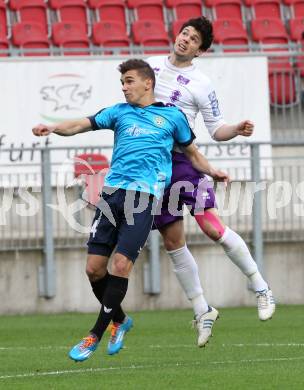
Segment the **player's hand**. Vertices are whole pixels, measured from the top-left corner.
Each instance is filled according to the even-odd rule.
[[[247,120],[240,122],[237,126],[237,134],[243,136],[248,137],[252,135],[254,128],[254,124],[253,122],[249,120]]]
[[[210,175],[215,181],[216,181],[228,183],[230,182],[230,178],[228,174],[220,170],[211,168],[213,169],[211,170]]]
[[[54,131],[52,126],[42,125],[44,124],[40,124],[36,126],[32,129],[33,134],[37,136],[47,136]]]

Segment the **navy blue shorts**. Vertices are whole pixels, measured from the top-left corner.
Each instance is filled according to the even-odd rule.
[[[93,222],[88,242],[88,253],[98,255],[109,257],[117,244],[116,252],[120,253],[124,255],[134,262],[144,245],[150,232],[153,221],[152,208],[153,208],[154,196],[150,194],[142,192],[110,188],[104,188],[102,194]]]

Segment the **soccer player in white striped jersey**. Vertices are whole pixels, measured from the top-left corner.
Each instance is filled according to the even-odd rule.
[[[147,61],[154,70],[156,77],[155,95],[157,100],[180,107],[186,115],[191,128],[194,130],[194,124],[197,113],[201,112],[205,124],[212,138],[217,141],[228,141],[239,135],[247,137],[252,136],[254,125],[250,120],[244,120],[234,125],[227,124],[221,115],[215,91],[209,78],[204,75],[191,61],[203,54],[211,45],[213,38],[212,24],[206,17],[188,20],[182,27],[176,38],[173,51],[169,56],[158,56],[150,57]],[[190,163],[178,148],[173,154],[173,168],[171,185],[178,181],[189,180],[193,183],[195,190],[190,193],[185,191],[180,193],[180,202],[191,207],[191,212],[203,232],[216,243],[221,245],[228,257],[243,273],[249,280],[256,294],[259,319],[264,321],[271,318],[275,310],[275,305],[272,293],[267,283],[263,278],[243,239],[220,219],[217,212],[213,188],[198,188],[199,175],[190,167]],[[155,217],[155,224],[161,233],[163,237],[166,250],[173,263],[174,270],[181,286],[192,304],[195,317],[195,322],[198,332],[198,346],[205,346],[211,334],[213,324],[218,315],[216,309],[210,308],[204,296],[199,277],[197,264],[186,244],[182,216],[173,216],[168,212],[165,193],[162,214]],[[205,212],[197,214],[197,205]],[[167,202],[171,188],[167,188]]]
[[[210,307],[205,299],[199,277],[197,264],[186,244],[182,216],[172,216],[168,209],[169,195],[173,185],[179,181],[190,181],[193,186],[191,192],[184,190],[179,194],[180,204],[185,204],[191,207],[191,212],[204,233],[216,243],[221,245],[228,257],[242,272],[249,280],[256,294],[259,319],[264,321],[271,318],[275,310],[275,305],[272,293],[267,283],[263,278],[243,239],[220,219],[217,212],[214,192],[205,179],[206,187],[202,186],[201,177],[194,169],[181,151],[176,148],[173,157],[171,186],[165,192],[162,205],[162,214],[153,218],[156,225],[163,237],[166,250],[172,261],[174,271],[180,284],[193,307],[195,318],[194,322],[198,332],[198,346],[202,347],[207,343],[212,333],[212,328],[218,316],[218,311],[214,308]],[[195,57],[199,57],[211,46],[213,38],[212,24],[206,17],[187,20],[182,27],[176,39],[172,53],[168,56],[153,56],[146,60],[155,71],[156,80],[155,95],[157,100],[180,107],[186,115],[190,126],[194,130],[195,117],[200,112],[211,137],[217,141],[227,141],[239,136],[249,137],[253,134],[254,124],[249,120],[244,120],[234,125],[227,124],[221,115],[215,91],[209,78],[196,68],[192,61]],[[113,319],[116,328],[122,326],[127,317],[120,306]],[[110,341],[109,346],[116,344]]]

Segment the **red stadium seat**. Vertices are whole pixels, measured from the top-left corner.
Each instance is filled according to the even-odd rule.
[[[289,56],[284,57],[274,57],[269,59],[269,76],[270,98],[271,104],[276,105],[291,105],[296,103],[295,74],[289,61]],[[289,38],[284,25],[281,20],[275,18],[273,19],[270,18],[266,19],[256,19],[251,22],[252,34],[253,40],[262,44],[270,44],[287,45],[289,41]],[[261,47],[265,51],[287,51],[289,48],[269,48]]]
[[[133,23],[132,28],[134,43],[146,47],[157,46],[162,47],[162,46],[166,47],[170,44],[168,35],[162,22],[156,21],[146,21],[137,21]],[[155,54],[167,52],[168,51],[167,47],[162,50],[160,49],[150,50],[146,50],[145,53]]]
[[[15,11],[16,11],[18,20],[20,22],[38,23],[43,26],[43,28],[46,33],[48,32],[48,28],[47,9],[46,4],[44,0],[10,0],[10,8]]]
[[[281,18],[280,0],[245,0],[245,5],[251,8],[252,17],[253,19],[258,18]]]
[[[93,43],[98,46],[109,47],[129,47],[130,42],[125,30],[125,26],[121,23],[117,22],[105,21],[94,23],[93,28]],[[117,53],[124,54],[129,54],[129,51],[124,49]],[[111,50],[113,51],[106,51],[105,55],[106,54],[112,54],[118,52]]]
[[[97,173],[106,168],[109,168],[109,162],[107,158],[107,157],[102,154],[92,153],[86,153],[79,155],[75,156],[74,173],[75,177],[78,177],[83,174],[90,175],[92,175]]]
[[[269,51],[273,52],[280,51],[288,51],[288,47],[285,46],[289,44],[289,38],[287,32],[283,23],[281,20],[274,18],[267,18],[263,19],[256,19],[251,21],[252,39],[260,44],[263,51]],[[286,55],[286,57],[276,57],[274,60],[278,69],[280,67],[285,68],[289,65],[289,59]],[[270,48],[263,45],[281,45],[282,47],[278,46],[277,48]]]
[[[303,41],[304,43],[304,17],[302,18],[298,18],[292,19],[289,21],[290,27],[290,36],[293,41],[297,41],[299,42]]]
[[[251,20],[252,37],[254,41],[264,44],[288,44],[289,38],[287,32],[283,23],[281,20],[274,18],[265,18],[261,19]]]
[[[0,27],[2,26],[6,36],[8,31],[7,28],[7,24],[6,11],[6,7],[4,1],[5,0],[0,0]]]
[[[296,61],[296,68],[299,70],[300,74],[300,75],[303,79],[304,75],[304,56],[299,56]]]
[[[294,105],[297,101],[295,81],[295,75],[294,71],[291,66],[286,66],[286,68],[282,68],[278,69],[274,66],[269,66],[269,77],[270,99],[271,105],[278,106]]]
[[[227,45],[241,45],[247,47],[242,48],[224,49],[225,52],[229,52],[234,51],[232,52],[248,51],[248,38],[247,33],[243,25],[238,19],[234,19],[226,20],[220,19],[213,22],[214,36],[214,42],[218,44]]]
[[[290,8],[292,18],[295,18],[304,17],[304,0],[283,0],[284,4],[289,6]]]
[[[164,22],[163,7],[162,0],[127,0],[127,4],[129,8],[135,10],[136,20],[157,20],[163,22]]]
[[[178,20],[179,19],[188,20],[186,19],[194,18],[198,17],[202,15],[202,4],[201,0],[166,0],[165,4],[168,8],[173,10],[174,14],[174,19]]]
[[[290,36],[292,40],[297,42],[302,45],[302,51],[304,48],[304,17],[302,18],[291,19],[289,22],[290,26]],[[303,78],[304,74],[304,56],[298,56],[296,60],[296,67],[300,70],[300,74]]]
[[[20,47],[20,49],[49,49],[50,45],[43,25],[38,23],[31,22],[20,22],[12,26],[12,43],[16,46]],[[34,52],[28,52],[24,53],[24,56],[48,56],[50,53],[46,51],[36,51]]]
[[[99,194],[102,192],[102,188],[104,183],[104,178],[109,168],[109,162],[105,155],[94,153],[88,153],[75,156],[74,169],[74,177],[81,177],[85,182],[86,188],[83,194],[82,193],[82,198],[92,205],[96,206],[100,198]]]
[[[55,45],[61,48],[74,48],[89,49],[89,42],[88,38],[86,34],[85,26],[81,23],[73,22],[59,22],[53,24],[52,28],[53,34],[53,41]],[[78,51],[77,50],[73,51],[64,51],[63,53],[66,55],[88,55],[90,54],[89,50]]]
[[[7,39],[5,30],[4,26],[0,25],[0,50],[8,50],[9,48],[9,44]],[[8,55],[8,53],[0,53],[0,57],[7,57]]]
[[[242,4],[241,0],[206,0],[205,5],[212,8],[213,19],[235,19],[242,20]]]
[[[88,0],[88,4],[90,8],[94,9],[96,13],[98,21],[111,21],[123,23],[126,29],[125,6],[125,0]]]
[[[58,20],[62,22],[77,22],[83,24],[87,28],[87,11],[86,4],[84,0],[49,0],[49,4],[52,9],[56,10],[57,14]]]
[[[104,181],[108,168],[105,172],[101,172],[94,174],[88,175],[84,175],[86,176],[81,179],[84,179],[85,188],[82,194],[81,193],[81,198],[90,204],[87,206],[91,206],[97,207],[100,200],[100,195],[102,191],[104,185]]]

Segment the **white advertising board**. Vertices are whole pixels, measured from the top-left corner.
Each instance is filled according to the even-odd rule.
[[[38,161],[38,153],[27,151],[13,152],[13,148],[35,148],[47,144],[54,147],[59,146],[112,145],[113,135],[111,131],[99,131],[82,134],[72,137],[63,137],[52,135],[48,139],[33,137],[31,130],[34,125],[40,123],[51,124],[62,120],[78,118],[94,114],[102,108],[124,100],[120,84],[120,75],[117,68],[122,59],[101,59],[93,56],[83,59],[60,58],[53,57],[45,59],[5,60],[0,61],[0,160],[1,165],[19,163],[26,164]],[[213,81],[222,113],[228,123],[235,123],[243,119],[251,119],[255,124],[254,136],[245,140],[249,142],[254,141],[270,142],[270,123],[267,70],[267,59],[262,57],[222,58],[205,57],[196,60],[197,65]],[[210,148],[204,152],[209,157],[238,157],[245,158],[249,156],[249,148],[239,147],[228,148],[222,143],[216,148]],[[212,142],[202,122],[199,114],[196,126],[197,142]],[[269,147],[264,147],[263,156],[270,157],[272,152]],[[1,153],[4,148],[10,148],[12,153]],[[235,142],[244,142],[245,138],[237,137]],[[62,156],[58,153],[57,160],[62,162]],[[52,160],[57,159],[53,152]],[[226,160],[223,166],[227,166]]]

